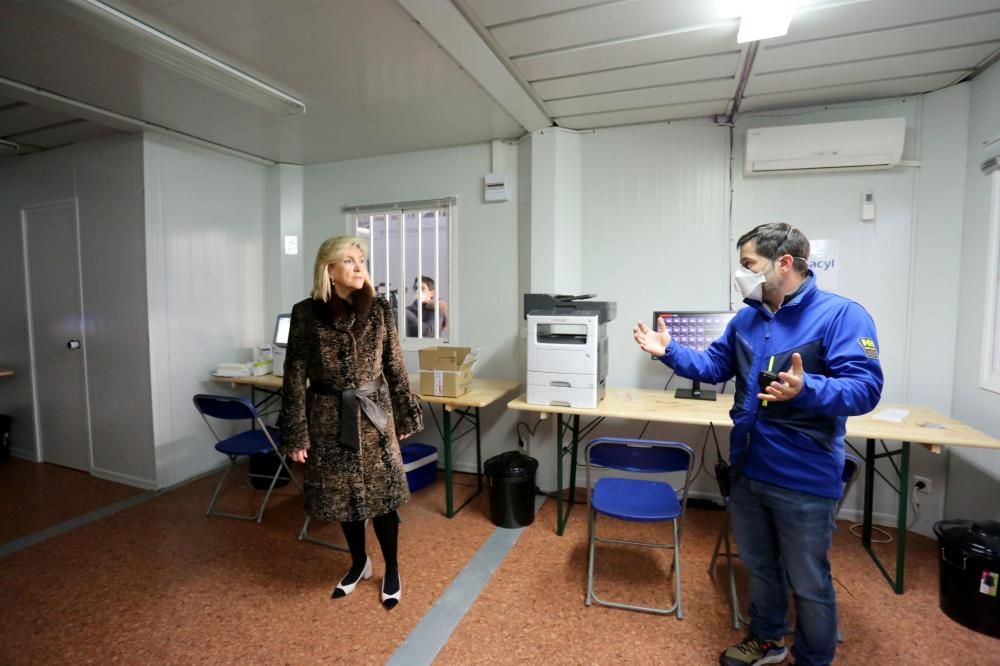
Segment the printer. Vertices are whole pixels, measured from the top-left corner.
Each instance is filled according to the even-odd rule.
[[[527,322],[527,403],[539,405],[557,405],[578,408],[595,408],[605,394],[606,386],[608,346],[606,324],[616,317],[616,303],[591,301],[593,294],[578,296],[543,294],[524,294],[524,311]]]

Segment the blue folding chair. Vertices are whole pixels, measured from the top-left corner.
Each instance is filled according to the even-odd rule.
[[[708,571],[709,575],[713,575],[716,564],[720,555],[726,558],[729,582],[729,592],[732,615],[732,625],[734,629],[739,629],[743,626],[749,626],[749,621],[741,614],[735,578],[735,572],[732,560],[740,555],[732,549],[730,538],[730,517],[728,505],[729,498],[724,498],[727,504],[726,514],[717,539]],[[859,476],[863,461],[858,457],[850,453],[846,453],[844,468],[842,473],[843,491],[842,496],[836,505],[838,514],[848,494]],[[837,637],[838,641],[842,641],[838,627]],[[719,547],[724,546],[724,550]]]
[[[292,473],[278,447],[279,434],[264,424],[257,410],[250,400],[238,397],[198,394],[193,397],[194,405],[205,421],[216,440],[215,449],[229,457],[230,464],[220,480],[211,499],[206,516],[217,515],[246,520],[261,522],[267,503],[283,469],[301,493],[302,489]],[[236,468],[241,457],[274,454],[279,462],[273,475],[248,473],[245,480],[249,483],[249,478],[261,478],[270,479],[270,484],[257,512],[251,515],[214,511],[214,506],[229,475]],[[256,427],[225,438],[220,437],[209,420],[209,418],[231,421],[248,420]]]
[[[681,523],[686,506],[694,456],[692,450],[685,444],[677,442],[604,437],[591,440],[585,452],[589,524],[589,557],[586,605],[590,606],[594,601],[605,606],[666,615],[673,614],[682,619],[681,591],[680,544]],[[675,590],[673,605],[663,608],[648,607],[601,599],[594,590],[595,546],[596,542],[632,545],[673,550],[672,569]],[[644,542],[597,537],[597,518],[598,514],[634,522],[654,522],[671,521],[673,530],[673,542],[668,544]],[[605,476],[591,484],[591,466],[620,471],[645,474],[666,474],[685,471],[685,481],[678,500],[678,493],[670,483],[663,481]]]

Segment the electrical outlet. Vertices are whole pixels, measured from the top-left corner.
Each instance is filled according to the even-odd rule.
[[[913,485],[916,491],[916,492],[927,494],[932,494],[932,485],[931,480],[927,477],[914,475],[913,480]]]

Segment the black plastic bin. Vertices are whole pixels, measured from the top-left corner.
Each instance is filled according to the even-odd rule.
[[[9,458],[11,445],[10,434],[12,419],[9,415],[0,414],[0,463],[7,462]]]
[[[947,520],[937,522],[934,527],[940,549],[940,607],[945,614],[969,629],[995,637],[1000,638],[1000,522],[990,521]]]
[[[517,451],[509,451],[490,458],[484,463],[484,472],[489,490],[490,512],[491,521],[497,526],[507,528],[518,528],[530,525],[534,520],[535,476],[538,465],[538,461]]]
[[[250,482],[253,488],[259,490],[266,490],[270,487],[271,479],[280,465],[277,455],[272,453],[251,455],[249,461]],[[291,481],[286,470],[282,469],[274,487],[278,488],[286,485]],[[277,431],[269,425],[269,429],[276,436]]]

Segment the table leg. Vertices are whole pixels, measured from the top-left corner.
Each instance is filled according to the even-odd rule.
[[[580,419],[579,415],[573,415],[572,425],[565,423],[561,414],[557,418],[556,462],[557,474],[557,535],[563,535],[570,512],[575,502],[575,489],[577,454],[580,429],[579,423]],[[569,495],[565,503],[567,508],[563,514],[563,481],[562,460],[568,452],[570,454],[572,466],[570,472],[570,482],[568,490]],[[564,446],[563,442],[567,432],[571,433],[571,441],[568,447]]]
[[[557,510],[557,534],[561,536],[563,534],[564,524],[562,509],[563,479],[562,460],[562,456],[564,429],[565,428],[562,414],[557,414],[557,433],[555,451],[555,459],[557,474],[557,488],[556,492]]]
[[[862,541],[863,545],[896,594],[903,594],[904,588],[905,556],[905,547],[906,541],[909,476],[910,442],[902,442],[901,449],[876,454],[874,440],[869,439],[867,443],[866,458],[866,478],[865,501]],[[882,458],[891,458],[900,455],[900,465],[898,469],[898,487],[894,486],[882,473],[878,473],[899,495],[897,514],[896,555],[895,578],[891,575],[872,547],[873,499],[873,486],[876,461]]]
[[[446,406],[442,406],[442,422],[443,420],[442,435],[444,452],[445,476],[446,510],[446,515],[449,519],[454,515],[453,504],[452,465],[452,437],[451,416],[450,412]]]
[[[875,439],[868,439],[866,443],[865,466],[865,482],[862,537],[862,543],[865,548],[870,548],[871,544],[873,513],[874,480],[876,459],[875,456]]]
[[[477,466],[477,495],[482,491],[483,485],[483,471],[481,447],[480,407],[475,407],[475,424],[476,444]]]
[[[907,531],[907,512],[909,500],[908,493],[909,462],[910,442],[903,442],[902,447],[900,465],[899,500],[897,520],[897,544],[896,579],[893,587],[896,594],[903,594],[904,586],[905,550]]]

